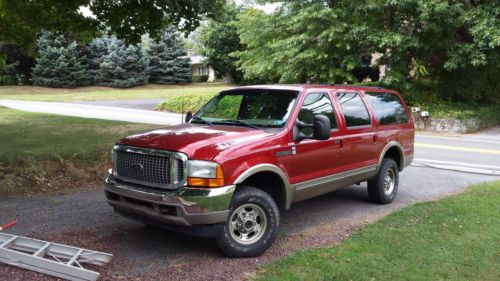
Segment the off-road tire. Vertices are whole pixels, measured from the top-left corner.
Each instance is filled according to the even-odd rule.
[[[223,253],[230,257],[253,257],[261,255],[264,252],[273,244],[279,230],[280,216],[279,210],[273,198],[267,193],[254,187],[246,186],[242,186],[237,188],[230,205],[228,217],[220,233],[216,238],[216,242]],[[256,225],[265,222],[265,226],[262,230],[262,234],[259,233],[260,237],[256,235],[256,241],[243,241],[242,237],[237,236],[242,234],[237,230],[236,224],[242,216],[250,214],[254,217],[255,212],[246,212],[252,210],[252,206],[260,215],[253,221]],[[243,208],[248,205],[251,208]],[[233,234],[230,233],[233,228]]]
[[[397,163],[393,159],[387,158],[383,158],[382,164],[376,177],[369,181],[367,185],[368,193],[370,200],[375,203],[383,204],[387,204],[391,203],[394,199],[397,193],[399,184],[399,171]],[[392,188],[386,185],[390,184],[387,177],[392,177],[393,184]]]

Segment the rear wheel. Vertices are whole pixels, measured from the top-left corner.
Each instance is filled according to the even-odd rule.
[[[388,204],[392,202],[395,197],[397,193],[399,182],[399,173],[398,166],[394,160],[389,158],[384,158],[381,166],[378,173],[374,179],[368,181],[368,192],[370,200],[376,203],[383,204]]]
[[[237,189],[234,195],[229,211],[229,214],[221,232],[216,239],[217,243],[222,251],[227,255],[231,257],[252,257],[260,255],[268,249],[274,241],[278,233],[280,217],[278,208],[275,202],[270,195],[263,191],[253,187],[244,186]]]

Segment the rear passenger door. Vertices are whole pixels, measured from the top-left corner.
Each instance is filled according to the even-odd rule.
[[[343,117],[343,124],[342,129],[343,135],[342,146],[343,148],[342,163],[344,167],[348,172],[346,178],[351,174],[359,172],[359,173],[372,172],[371,170],[376,170],[376,165],[378,162],[378,145],[376,141],[376,129],[372,123],[372,119],[361,93],[360,92],[338,91],[336,94],[337,101]]]

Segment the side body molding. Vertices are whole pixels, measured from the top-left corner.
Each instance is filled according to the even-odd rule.
[[[377,173],[380,168],[381,167],[384,156],[388,150],[394,147],[395,147],[398,149],[400,156],[400,162],[401,164],[399,168],[400,168],[400,171],[402,171],[405,165],[405,156],[403,148],[401,144],[397,141],[390,141],[385,145],[380,154],[377,169]]]
[[[284,185],[285,191],[285,209],[289,209],[293,200],[294,195],[294,191],[288,180],[287,175],[278,166],[270,164],[258,164],[248,169],[239,176],[233,184],[240,184],[244,182],[249,177],[260,172],[271,172],[277,174],[281,179]]]

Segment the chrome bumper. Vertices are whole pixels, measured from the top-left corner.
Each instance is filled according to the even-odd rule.
[[[153,222],[157,224],[164,224],[186,226],[215,224],[225,222],[228,215],[229,206],[235,189],[235,185],[226,186],[218,188],[202,188],[182,187],[176,190],[166,190],[156,189],[119,181],[114,178],[110,170],[107,175],[105,181],[105,190],[108,203],[119,213],[123,215],[140,221],[149,222]]]

